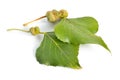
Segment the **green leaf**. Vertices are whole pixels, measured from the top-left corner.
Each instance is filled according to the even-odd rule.
[[[58,39],[59,39],[64,42],[75,44],[87,44],[85,43],[94,44],[98,44],[102,46],[108,50],[110,51],[106,44],[105,43],[102,39],[101,37],[94,35],[95,31],[96,33],[98,29],[97,26],[98,28],[97,24],[98,24],[96,20],[94,22],[93,18],[92,17],[90,21],[90,17],[81,17],[83,18],[71,19],[62,19],[59,23],[55,25],[55,33]],[[91,22],[91,24],[88,23]],[[93,27],[90,26],[94,25],[93,26]],[[93,21],[91,21],[92,19]]]
[[[48,32],[50,33],[45,33],[44,38],[40,46],[36,51],[36,57],[39,63],[48,65],[57,66],[63,66],[73,68],[81,68],[81,66],[80,66],[77,58],[78,54],[79,45],[75,45],[67,43],[65,43],[61,41],[58,39],[57,38],[53,32]]]
[[[92,17],[82,17],[80,18],[70,18],[69,20],[73,23],[79,26],[82,26],[90,31],[90,32],[95,33],[98,31],[98,22],[96,21],[97,20]]]

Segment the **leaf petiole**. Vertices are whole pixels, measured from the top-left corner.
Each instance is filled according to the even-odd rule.
[[[26,30],[19,29],[15,28],[7,29],[7,31],[11,31],[15,30],[25,32],[33,34],[32,35],[45,34],[47,32],[40,32],[40,29],[37,27],[31,27],[28,31]]]
[[[14,28],[10,28],[12,29],[7,29],[7,31],[11,31],[15,30],[25,32],[29,33],[31,31],[28,31],[20,29]]]

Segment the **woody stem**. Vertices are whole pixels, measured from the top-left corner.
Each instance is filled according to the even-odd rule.
[[[27,26],[29,24],[33,22],[41,19],[46,17],[47,16],[44,16],[40,17],[36,19],[29,22],[23,24],[23,26]]]

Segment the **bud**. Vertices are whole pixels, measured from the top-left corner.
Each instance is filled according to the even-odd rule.
[[[34,35],[40,34],[40,30],[39,27],[35,26],[37,27],[31,27],[30,30],[31,34]]]
[[[59,14],[60,18],[64,18],[68,16],[68,12],[65,10],[63,9],[59,11]]]

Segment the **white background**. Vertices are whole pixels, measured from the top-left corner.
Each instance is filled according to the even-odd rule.
[[[120,60],[119,56],[120,52],[119,50],[120,42],[120,8],[120,4],[119,0],[66,0],[0,0],[0,80],[120,80],[119,76],[120,72],[120,64],[119,66]],[[23,23],[34,19],[41,16],[45,15],[46,11],[51,10],[53,9],[58,9],[56,10],[64,9],[68,10],[69,14],[69,17],[76,17],[91,16],[97,19],[99,23],[99,30],[97,34],[97,35],[101,36],[107,44],[111,50],[112,54],[112,57],[109,52],[102,47],[98,45],[82,45],[81,44],[78,58],[80,63],[83,68],[79,70],[69,69],[71,68],[57,67],[47,66],[39,64],[36,60],[34,54],[35,56],[35,49],[38,47],[43,36],[41,35],[37,36],[33,36],[30,34],[17,31],[7,32],[6,29],[11,28],[19,28],[27,30],[28,29],[32,26],[38,25],[41,29],[41,31],[52,31],[53,29],[50,24],[47,23],[46,19],[41,20],[34,23],[30,25],[26,28],[22,26]]]

